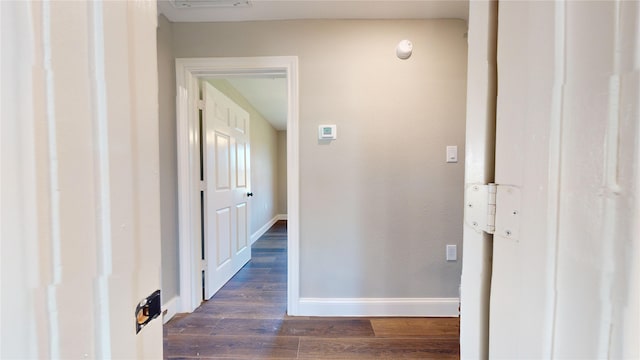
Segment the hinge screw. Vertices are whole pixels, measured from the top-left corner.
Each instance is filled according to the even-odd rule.
[[[511,236],[511,231],[510,230],[506,230],[505,232],[506,236]]]
[[[478,225],[478,223],[474,221],[473,224],[474,227],[477,227]]]

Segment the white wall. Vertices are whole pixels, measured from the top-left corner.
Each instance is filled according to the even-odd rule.
[[[277,211],[278,214],[287,214],[287,135],[286,131],[278,131],[277,158],[278,156],[278,188]]]
[[[179,294],[178,258],[178,227],[177,190],[176,113],[176,102],[167,100],[175,97],[175,58],[173,54],[172,35],[172,24],[161,14],[158,18],[157,39],[158,79],[159,85],[159,118],[160,192],[161,209],[162,269],[162,280],[163,302],[165,304]]]
[[[176,57],[252,56],[265,55],[298,55],[300,67],[300,104],[301,296],[327,298],[368,298],[372,297],[411,298],[454,298],[458,296],[460,262],[445,262],[445,244],[461,246],[466,76],[466,23],[458,20],[432,21],[286,21],[243,23],[173,23],[174,53]],[[338,140],[329,144],[318,143],[317,126],[325,123],[338,124]],[[414,56],[405,62],[395,57],[395,45],[406,37],[414,42]],[[456,164],[444,163],[446,145],[458,145],[460,161]]]
[[[494,240],[490,333],[490,359],[534,358],[583,359],[636,359],[640,357],[639,329],[638,260],[640,250],[638,202],[638,177],[640,126],[639,95],[640,5],[636,2],[611,1],[607,2],[500,2],[498,34],[498,94],[496,148],[496,183],[517,185],[521,189],[520,234],[516,241],[496,233]]]

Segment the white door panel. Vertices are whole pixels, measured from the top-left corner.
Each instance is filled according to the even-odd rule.
[[[222,134],[218,132],[214,132],[214,141],[215,153],[214,151],[215,156],[211,156],[207,165],[211,167],[214,171],[216,181],[214,183],[216,191],[225,191],[230,189],[231,179],[231,145],[230,147],[231,140],[228,134]]]
[[[0,358],[5,359],[110,359],[162,359],[162,322],[159,318],[150,322],[136,334],[136,308],[140,301],[160,288],[160,225],[156,41],[156,5],[154,1],[30,2],[1,2],[2,122],[2,251],[1,268],[2,280]]]
[[[247,187],[247,182],[246,165],[247,161],[246,156],[246,152],[247,144],[241,141],[236,140],[236,188],[240,189]]]
[[[490,359],[544,358],[638,358],[640,351],[637,340],[640,326],[637,275],[630,272],[639,257],[637,181],[640,158],[638,153],[640,80],[637,52],[640,48],[640,5],[626,1],[570,2],[500,2],[498,34],[498,95],[496,146],[496,183],[514,185],[521,189],[520,233],[517,241],[498,234],[494,235],[490,309]]]
[[[248,221],[248,213],[247,209],[248,207],[247,203],[236,204],[237,232],[237,244],[236,248],[238,254],[246,249],[248,241],[247,237]]]
[[[231,258],[231,241],[232,236],[231,231],[232,222],[231,217],[231,213],[229,208],[215,210],[215,219],[213,223],[216,225],[211,227],[211,228],[215,230],[215,234],[210,247],[211,251],[210,255],[216,259],[215,268],[217,270],[223,267]]]
[[[205,250],[207,267],[205,273],[205,296],[208,300],[250,259],[251,253],[247,238],[249,223],[248,219],[250,202],[247,194],[250,186],[249,157],[249,126],[247,113],[207,82],[203,82],[203,95],[205,102],[204,116],[205,122],[205,181],[207,185],[205,192],[206,231]]]

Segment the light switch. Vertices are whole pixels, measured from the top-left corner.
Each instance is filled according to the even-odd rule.
[[[446,248],[446,260],[449,261],[456,261],[457,259],[457,246],[455,245],[447,245]]]
[[[449,163],[454,163],[458,162],[457,147],[458,146],[447,146],[446,149],[446,162]]]

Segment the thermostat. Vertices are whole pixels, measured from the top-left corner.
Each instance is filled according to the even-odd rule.
[[[318,131],[318,136],[319,140],[333,140],[337,139],[337,129],[336,125],[320,125]]]

